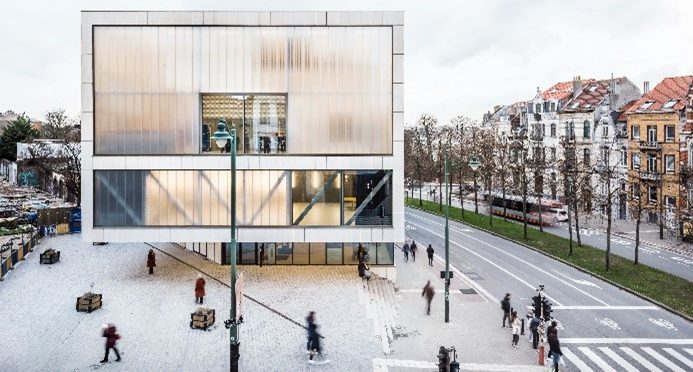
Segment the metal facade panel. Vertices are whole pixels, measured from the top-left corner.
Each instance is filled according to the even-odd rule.
[[[270,12],[270,25],[280,26],[291,25],[289,26],[304,25],[316,25],[325,26],[327,16],[326,12],[310,11],[292,11],[288,12]]]
[[[206,25],[222,25],[245,26],[251,26],[270,25],[270,12],[259,12],[249,11],[247,12],[204,12],[203,19],[203,23]]]
[[[371,25],[383,25],[383,13],[376,11],[371,12],[367,11],[331,11],[327,13],[327,25],[332,26],[347,26],[356,25],[360,26]]]
[[[163,11],[159,12],[155,11],[148,11],[148,25],[199,25],[203,24],[203,12],[199,11]]]

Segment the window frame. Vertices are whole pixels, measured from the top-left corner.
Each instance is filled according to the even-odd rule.
[[[585,120],[583,124],[583,139],[591,139],[591,124],[589,120]]]
[[[634,140],[640,140],[640,129],[639,125],[632,125],[631,128],[631,139]],[[637,135],[637,136],[635,135],[636,133]]]
[[[639,170],[641,166],[641,162],[640,155],[639,153],[633,153],[631,157],[631,168],[637,170]],[[637,158],[637,163],[636,161]]]
[[[675,141],[675,126],[671,125],[667,125],[664,127],[665,131],[665,142],[666,142],[670,143]],[[668,132],[670,128],[672,132],[672,136],[670,138]]]
[[[648,186],[648,202],[653,203],[657,202],[658,193],[657,191],[657,187],[655,186]],[[654,190],[654,198],[652,198],[652,194]]]
[[[665,172],[668,173],[675,173],[675,155],[671,154],[666,154],[668,155],[664,155],[665,163]],[[671,169],[669,166],[669,160],[671,160]]]

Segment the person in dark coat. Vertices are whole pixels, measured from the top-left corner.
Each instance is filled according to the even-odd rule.
[[[409,254],[410,250],[410,246],[406,245],[404,245],[402,249],[403,251],[405,262],[408,262]]]
[[[557,323],[554,319],[554,321],[551,321],[546,333],[547,336],[552,333],[558,333],[557,330]]]
[[[203,304],[203,299],[206,293],[205,292],[205,286],[206,282],[200,273],[199,275],[198,273],[198,277],[195,283],[195,290],[196,304],[199,300],[199,304]]]
[[[537,314],[533,314],[533,316],[529,324],[529,330],[531,331],[532,339],[533,349],[537,349],[538,345],[539,337],[538,329],[541,322]]]
[[[370,269],[368,265],[363,261],[362,261],[358,263],[358,267],[359,277],[363,278],[362,279],[362,280],[369,281],[371,277],[371,274],[369,270]],[[364,286],[365,288],[365,282],[364,284],[363,282]]]
[[[147,266],[149,269],[149,273],[150,275],[154,273],[154,267],[156,266],[155,259],[155,254],[153,250],[151,249],[150,249],[148,254],[147,261]]]
[[[118,334],[115,326],[111,324],[108,324],[103,327],[103,331],[102,336],[106,338],[105,350],[105,354],[104,358],[99,362],[104,363],[108,362],[108,357],[110,349],[113,349],[117,357],[116,361],[120,361],[121,359],[118,351],[115,346],[118,339],[120,339],[120,335]]]
[[[359,244],[357,252],[357,257],[359,262],[366,261],[367,261],[368,257],[368,253],[367,249],[360,244]]]
[[[508,326],[511,326],[510,319],[510,313],[511,309],[510,298],[511,297],[510,293],[506,293],[506,294],[502,301],[501,302],[501,308],[504,314],[502,324],[502,328],[506,328],[506,319],[510,320]]]
[[[424,296],[427,302],[427,315],[430,315],[431,303],[435,293],[435,291],[432,285],[430,280],[428,280],[428,281],[424,288],[423,287],[422,296],[423,298]]]
[[[433,266],[433,260],[434,250],[431,244],[429,244],[426,250],[428,258],[428,262],[429,266]]]
[[[415,262],[415,259],[417,248],[415,241],[412,241],[412,245],[410,246],[410,250],[413,262]]]
[[[311,346],[310,331],[315,323],[315,312],[311,310],[306,318],[306,328],[308,332],[308,339],[306,347],[306,353],[310,353],[311,351]]]
[[[559,342],[556,329],[554,328],[553,332],[549,333],[548,337],[549,351],[548,355],[553,361],[554,371],[557,372],[560,370],[558,368],[562,354],[560,347],[560,342]]]
[[[328,359],[324,359],[321,361],[313,360],[316,355],[322,355],[322,349],[320,343],[320,336],[317,331],[318,327],[315,321],[315,319],[313,316],[312,322],[308,327],[308,349],[310,354],[309,359],[309,364],[325,364],[331,361]],[[310,313],[314,316],[314,313],[312,312]]]

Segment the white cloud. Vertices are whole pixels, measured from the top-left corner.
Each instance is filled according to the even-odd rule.
[[[570,80],[572,76],[605,78],[611,75],[626,76],[640,86],[645,79],[653,86],[665,76],[693,74],[693,48],[689,48],[690,22],[686,17],[693,12],[693,2],[680,0],[553,1],[545,0],[510,1],[498,0],[452,1],[313,1],[301,0],[287,1],[257,0],[252,2],[212,0],[188,1],[137,1],[133,0],[73,1],[5,1],[0,10],[4,16],[0,27],[2,60],[0,64],[0,110],[26,111],[32,117],[41,118],[47,110],[62,107],[75,116],[80,110],[80,9],[255,10],[405,10],[405,119],[411,123],[422,112],[434,114],[444,123],[459,112],[477,118],[495,104],[510,103],[533,96],[537,86],[544,89],[558,81]]]

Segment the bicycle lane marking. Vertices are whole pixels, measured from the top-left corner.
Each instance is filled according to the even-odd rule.
[[[481,240],[470,235],[462,232],[453,227],[451,229],[460,234],[492,248],[501,252],[533,268],[534,269],[554,278],[555,279],[565,284],[583,294],[606,306],[610,306],[610,305],[585,291],[566,281],[544,270],[539,267],[528,262],[527,261],[493,245]],[[442,225],[438,222],[431,220],[412,214],[417,217],[421,218],[435,224]],[[495,238],[502,239],[497,237]]]

